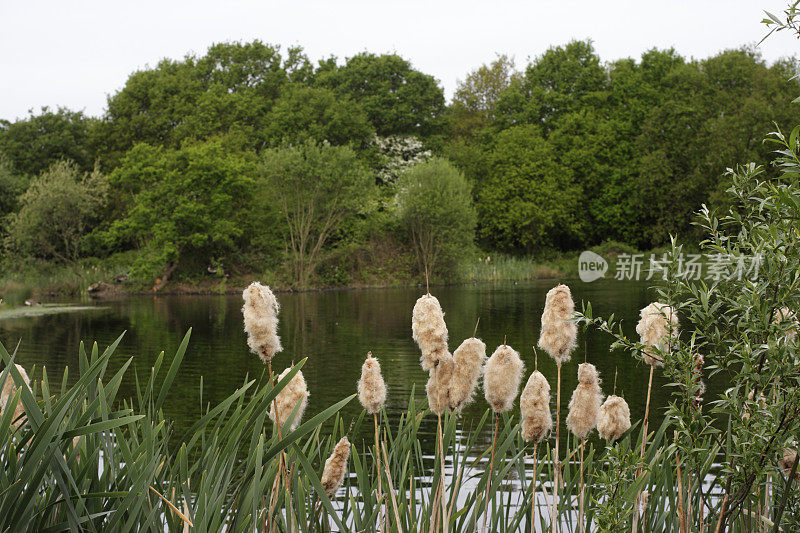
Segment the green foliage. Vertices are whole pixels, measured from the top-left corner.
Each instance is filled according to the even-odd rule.
[[[58,162],[32,181],[25,193],[19,198],[20,210],[9,217],[8,232],[9,245],[14,250],[33,257],[73,263],[81,254],[84,239],[96,223],[106,200],[108,185],[106,178],[100,172],[82,173],[74,164],[67,162]]]
[[[514,84],[520,84],[521,76],[514,68],[514,61],[506,55],[498,55],[497,59],[488,65],[484,65],[469,73],[464,81],[460,81],[455,91],[450,109],[450,125],[456,136],[469,135],[478,130],[489,125],[495,120],[497,104],[503,94]]]
[[[72,161],[81,171],[91,171],[94,165],[93,150],[91,146],[91,132],[94,126],[95,119],[84,116],[82,112],[75,112],[59,107],[55,112],[44,106],[37,116],[32,111],[28,117],[9,124],[4,128],[0,123],[0,152],[8,158],[15,173],[27,176],[36,176],[47,170],[54,163],[64,160]]]
[[[144,144],[138,145],[128,152],[121,164],[109,178],[115,189],[127,202],[119,219],[115,220],[105,234],[105,238],[112,247],[135,246],[142,252],[132,274],[147,281],[160,277],[160,285],[187,259],[199,258],[203,269],[207,266],[202,261],[232,253],[248,225],[247,214],[254,182],[255,164],[249,154],[227,150],[221,140],[187,145],[177,150],[159,148]]]
[[[412,244],[416,253],[421,273],[426,272],[431,275],[450,275],[458,261],[468,256],[474,240],[476,216],[472,201],[470,187],[463,175],[446,160],[435,158],[412,167],[399,178],[397,196],[399,223]]]
[[[302,144],[308,141],[319,143],[325,141],[334,145],[344,145],[352,142],[358,147],[370,140],[374,134],[373,129],[364,112],[359,105],[346,98],[337,98],[333,92],[324,88],[305,87],[300,85],[290,85],[285,87],[280,98],[276,100],[267,118],[267,123],[264,128],[264,136],[270,146],[274,147],[283,144]]]
[[[366,167],[350,147],[338,147],[325,144],[320,146],[309,143],[294,147],[274,149],[265,152],[262,159],[262,178],[259,183],[256,201],[261,204],[274,206],[285,222],[283,229],[287,248],[291,254],[293,281],[301,288],[307,287],[311,277],[322,257],[325,246],[344,238],[347,232],[353,231],[359,217],[365,215],[371,208],[374,189],[374,182]]]
[[[24,191],[27,185],[27,180],[14,171],[10,162],[6,157],[0,154],[0,223],[8,215],[17,210],[18,206],[18,198]],[[3,224],[4,229],[6,224]]]
[[[476,196],[480,236],[484,241],[504,250],[524,250],[529,252],[545,247],[566,249],[580,237],[580,216],[579,206],[582,199],[580,187],[573,183],[571,171],[558,163],[556,154],[535,126],[520,126],[501,132],[487,155],[487,176],[479,182]]]
[[[416,135],[425,138],[439,133],[442,125],[442,117],[445,107],[444,92],[433,77],[414,69],[408,61],[394,54],[380,55],[361,53],[348,59],[345,65],[324,64],[317,77],[317,84],[333,89],[339,95],[350,98],[362,105],[379,136],[396,135]]]

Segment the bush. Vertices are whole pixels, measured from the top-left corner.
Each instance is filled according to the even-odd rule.
[[[471,252],[475,236],[476,214],[472,202],[470,187],[462,173],[444,159],[437,158],[416,165],[402,175],[398,181],[398,191],[397,198],[399,223],[412,245],[417,256],[420,272],[450,276],[457,263]]]

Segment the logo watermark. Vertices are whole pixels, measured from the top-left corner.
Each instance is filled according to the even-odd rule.
[[[588,283],[604,277],[608,269],[608,263],[603,257],[591,251],[583,251],[579,257],[579,276],[582,281]]]
[[[618,254],[613,270],[613,279],[622,281],[627,280],[637,280],[667,279],[667,273],[671,268],[673,275],[689,280],[708,280],[712,281],[729,280],[757,279],[762,260],[761,255],[748,256],[727,254],[681,254],[673,258],[668,253],[659,254]],[[581,280],[588,283],[604,277],[609,268],[609,264],[602,256],[590,251],[583,251],[579,257],[578,272]]]

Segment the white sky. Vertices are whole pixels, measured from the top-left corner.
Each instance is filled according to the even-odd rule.
[[[638,56],[646,49],[674,47],[684,56],[703,58],[724,49],[757,43],[766,32],[760,21],[765,9],[779,15],[789,0],[630,0],[498,0],[494,1],[340,0],[251,1],[247,0],[145,0],[122,2],[115,0],[0,0],[0,118],[12,120],[26,115],[28,109],[60,105],[92,115],[102,114],[107,96],[121,88],[130,73],[165,58],[180,58],[190,51],[202,55],[210,44],[223,41],[260,39],[271,44],[301,45],[313,61],[332,54],[343,58],[362,51],[398,53],[441,82],[449,99],[456,85],[471,70],[494,59],[496,53],[508,53],[516,58],[518,68],[550,47],[576,39],[592,38],[603,61]],[[800,52],[800,42],[786,34],[773,36],[760,46],[763,56],[770,60]]]

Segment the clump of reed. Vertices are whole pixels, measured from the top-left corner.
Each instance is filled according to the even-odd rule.
[[[18,389],[11,374],[12,373],[8,373],[0,393],[0,414],[4,413],[9,401],[14,395]],[[13,427],[18,428],[26,422],[25,411],[21,401],[18,400],[14,408],[13,418],[11,423]],[[30,389],[30,380],[26,371],[21,365],[15,364],[16,369],[18,370],[26,386]]]
[[[560,481],[560,416],[561,394],[561,368],[562,364],[569,361],[577,345],[577,324],[573,321],[574,309],[574,303],[569,286],[560,284],[548,291],[541,320],[541,330],[538,346],[554,359],[557,365],[556,416],[556,440],[554,456],[555,479],[554,484],[554,501],[557,500]],[[552,512],[553,532],[555,533],[555,503]]]
[[[584,486],[583,475],[585,442],[589,434],[597,425],[600,415],[602,396],[599,374],[595,366],[589,363],[581,363],[578,368],[578,384],[569,403],[569,411],[566,421],[567,427],[580,441],[580,497],[579,501],[580,531],[584,531]]]

